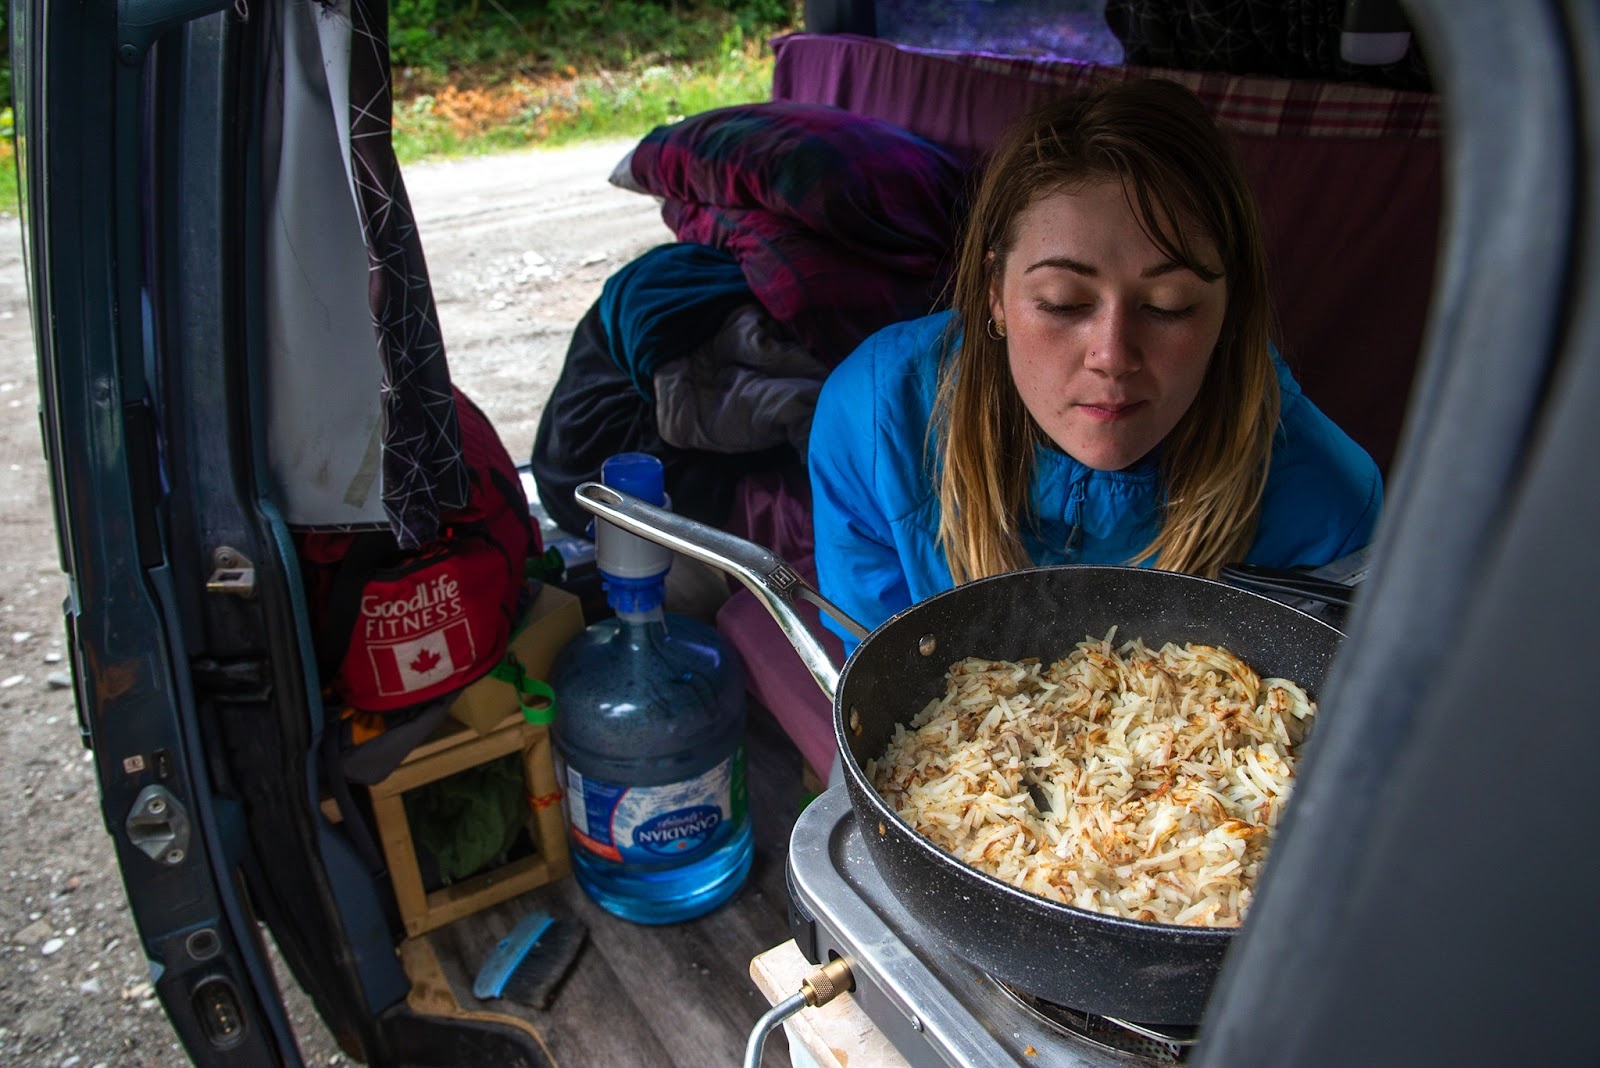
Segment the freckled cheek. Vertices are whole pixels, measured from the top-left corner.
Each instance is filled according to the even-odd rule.
[[[1146,365],[1155,377],[1169,386],[1185,391],[1192,385],[1196,388],[1205,375],[1218,332],[1209,330],[1197,330],[1184,336],[1167,339],[1164,343],[1152,345],[1146,350]]]
[[[1010,357],[1011,371],[1019,392],[1030,408],[1037,411],[1065,410],[1066,405],[1064,394],[1070,374],[1065,360],[1047,350],[1013,348]]]

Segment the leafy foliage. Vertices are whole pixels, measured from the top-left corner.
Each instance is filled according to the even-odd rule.
[[[398,89],[415,82],[418,91],[428,91],[449,81],[484,84],[563,71],[619,70],[662,63],[703,64],[746,40],[800,26],[799,0],[565,0],[390,0],[391,52]],[[0,108],[11,105],[10,37],[7,6],[0,3]]]
[[[423,89],[450,75],[488,83],[563,71],[624,70],[653,64],[706,62],[756,36],[799,25],[798,7],[790,0],[732,0],[724,5],[706,0],[391,0],[391,52],[398,86],[414,81]]]
[[[394,56],[396,151],[402,161],[428,156],[486,152],[594,137],[640,135],[657,125],[706,108],[766,98],[770,93],[772,59],[766,40],[801,23],[799,0],[737,0],[725,5],[693,0],[459,0],[392,0],[391,49]],[[405,19],[430,17],[436,22],[407,24]]]
[[[0,105],[9,111],[13,103],[12,90],[11,49],[11,32],[9,4],[0,4]],[[5,136],[9,139],[11,135],[9,130]]]

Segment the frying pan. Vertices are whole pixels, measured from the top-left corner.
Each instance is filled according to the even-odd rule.
[[[1120,638],[1139,637],[1155,648],[1168,641],[1225,645],[1263,676],[1293,678],[1316,699],[1343,635],[1332,626],[1268,597],[1211,580],[1141,567],[1068,566],[1028,569],[971,582],[917,603],[867,634],[769,550],[591,482],[575,491],[580,505],[616,526],[730,573],[762,600],[833,704],[833,719],[848,794],[873,863],[912,919],[996,979],[1038,998],[1105,1016],[1157,1025],[1191,1025],[1200,1021],[1213,981],[1236,929],[1189,927],[1130,920],[1048,901],[965,865],[918,834],[879,798],[863,771],[864,762],[883,753],[897,722],[907,722],[932,699],[942,696],[947,666],[968,655],[1007,660],[1060,658],[1086,637],[1099,639],[1114,625]],[[840,671],[793,608],[795,597],[811,601],[863,638]]]

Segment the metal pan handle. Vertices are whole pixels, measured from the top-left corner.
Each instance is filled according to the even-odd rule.
[[[630,533],[717,568],[733,576],[761,600],[830,701],[837,691],[839,672],[823,646],[796,611],[793,601],[802,597],[827,613],[858,638],[866,638],[867,631],[802,579],[787,563],[764,547],[652,505],[592,480],[579,486],[574,494],[577,503],[600,518]]]
[[[1220,579],[1256,591],[1298,597],[1346,609],[1351,607],[1356,591],[1353,587],[1290,569],[1273,568],[1260,565],[1239,563],[1222,565]]]

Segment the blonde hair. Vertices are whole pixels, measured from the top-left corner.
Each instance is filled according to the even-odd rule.
[[[1261,226],[1252,194],[1231,146],[1194,94],[1171,81],[1145,79],[1114,84],[1040,108],[1008,129],[985,168],[960,244],[953,286],[954,317],[945,344],[930,441],[940,453],[940,541],[957,583],[1030,566],[1019,525],[1028,515],[1035,446],[1049,440],[1024,406],[1011,377],[1005,344],[988,333],[990,287],[1015,242],[1018,216],[1039,197],[1109,179],[1122,182],[1149,238],[1165,255],[1207,279],[1218,277],[1194,247],[1195,230],[1211,238],[1220,256],[1229,294],[1224,321],[1199,394],[1162,445],[1161,474],[1165,496],[1157,536],[1132,563],[1152,558],[1163,569],[1215,576],[1222,564],[1242,559],[1254,537],[1279,410],[1279,395],[1268,345],[1272,315]]]

